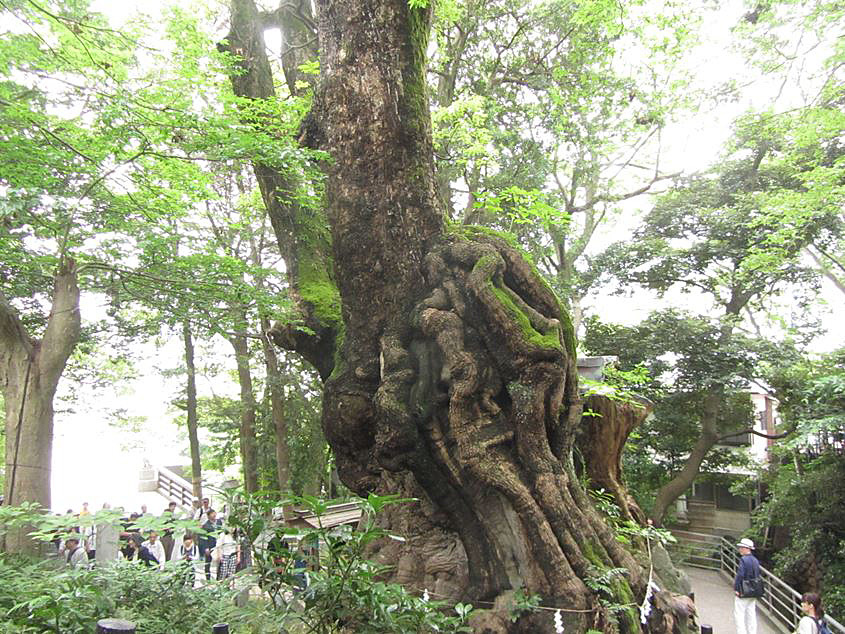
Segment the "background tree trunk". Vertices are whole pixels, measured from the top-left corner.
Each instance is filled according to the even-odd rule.
[[[51,504],[50,483],[53,430],[53,401],[59,380],[80,335],[79,290],[75,264],[67,258],[60,266],[54,280],[51,312],[41,341],[32,338],[27,332],[14,309],[0,292],[0,384],[4,389],[6,442],[5,453],[6,475],[4,504],[19,505],[24,502],[36,502],[48,510]],[[21,528],[7,532],[5,546],[7,552],[35,552],[38,545],[28,537],[28,527]]]
[[[185,355],[187,379],[186,390],[186,417],[191,459],[192,484],[194,499],[202,500],[202,471],[198,435],[197,393],[196,384],[196,375],[193,340],[189,322],[185,321],[183,325],[183,338],[185,349]]]
[[[244,334],[234,334],[229,340],[235,352],[241,400],[241,420],[239,433],[242,464],[245,490],[249,493],[257,492],[259,488],[257,450],[257,442],[255,429],[256,411],[257,407],[254,394],[250,365],[250,356],[247,338]]]
[[[621,459],[625,444],[631,432],[646,419],[652,408],[652,404],[644,399],[640,402],[625,401],[600,395],[591,395],[585,400],[583,417],[576,434],[577,451],[575,457],[578,468],[586,474],[593,488],[602,488],[611,493],[625,518],[644,523],[647,518],[625,486],[622,475]]]
[[[264,355],[271,416],[275,437],[276,469],[279,491],[290,491],[290,453],[287,436],[288,432],[282,376],[279,367],[278,359],[273,344],[269,339],[270,323],[266,317],[261,317],[262,333],[262,344]]]

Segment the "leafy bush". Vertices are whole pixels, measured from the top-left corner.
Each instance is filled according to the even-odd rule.
[[[365,523],[361,530],[353,530],[348,526],[298,531],[272,519],[273,510],[283,504],[272,496],[245,496],[233,507],[239,509],[229,517],[229,523],[247,536],[253,555],[253,573],[292,632],[304,631],[317,634],[352,632],[358,634],[452,632],[469,631],[465,624],[472,607],[460,603],[450,608],[445,603],[414,596],[399,585],[382,581],[389,569],[367,560],[366,548],[377,539],[401,539],[374,525],[376,516],[386,505],[403,502],[395,496],[371,496],[360,502]],[[309,510],[319,517],[326,512],[330,503],[308,496],[287,499],[284,503]],[[299,592],[294,589],[302,586],[306,568],[309,584]]]
[[[122,618],[133,622],[143,634],[200,634],[211,631],[212,624],[227,621],[233,634],[262,634],[269,632],[324,634],[352,633],[361,634],[464,632],[471,605],[451,605],[410,594],[399,585],[383,581],[389,569],[367,560],[366,550],[375,540],[393,537],[375,525],[375,517],[384,506],[403,501],[391,496],[359,500],[365,519],[363,531],[346,526],[308,530],[292,529],[273,515],[282,506],[294,505],[322,515],[330,503],[307,497],[279,500],[277,494],[261,494],[232,498],[227,526],[242,536],[251,554],[252,568],[240,573],[234,585],[262,589],[245,602],[237,602],[228,580],[195,588],[185,581],[185,570],[177,564],[167,564],[163,571],[123,560],[89,570],[64,567],[56,558],[46,561],[0,557],[0,634],[90,633],[100,618]],[[81,518],[51,516],[31,507],[0,507],[0,526],[34,526],[33,535],[45,542],[68,531]],[[161,529],[159,518],[141,518],[136,529]],[[99,513],[87,522],[118,521],[117,513],[107,516]]]
[[[211,625],[227,618],[232,610],[231,591],[216,584],[196,589],[185,585],[183,572],[175,565],[163,571],[138,565],[133,562],[119,562],[90,570],[74,568],[58,567],[56,561],[37,561],[21,558],[0,558],[0,632],[15,632],[19,634],[42,634],[46,632],[90,634],[96,622],[104,618],[124,618],[137,624],[138,630],[147,634],[194,634],[211,631]]]
[[[769,485],[769,498],[755,513],[755,523],[758,539],[762,538],[766,528],[771,526],[788,527],[788,542],[779,546],[773,557],[775,572],[800,590],[821,590],[826,610],[838,618],[845,613],[845,512],[845,493],[841,486],[830,486],[834,483],[845,481],[845,457],[830,451],[812,460],[805,460],[800,475],[793,464],[781,464]],[[811,587],[813,580],[806,577],[807,568],[817,568],[819,588]]]

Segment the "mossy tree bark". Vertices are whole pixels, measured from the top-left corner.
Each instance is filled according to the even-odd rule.
[[[328,170],[327,198],[337,282],[342,300],[345,335],[333,373],[325,385],[323,424],[344,482],[357,492],[396,492],[419,499],[415,505],[393,508],[385,520],[408,541],[380,544],[375,555],[398,565],[394,576],[408,586],[451,598],[493,602],[497,607],[476,617],[475,630],[490,632],[551,630],[551,614],[535,612],[512,624],[503,605],[517,587],[542,596],[546,604],[564,608],[568,630],[641,631],[636,608],[623,610],[616,626],[585,581],[612,566],[628,569],[628,577],[614,580],[614,601],[631,606],[644,595],[646,579],[641,566],[619,543],[590,502],[574,473],[571,456],[575,430],[581,418],[572,327],[558,300],[521,254],[503,239],[470,229],[447,230],[437,201],[424,73],[429,14],[403,0],[363,0],[353,3],[322,0],[317,10],[321,52],[321,82],[312,113],[314,134],[333,157]]]
[[[50,484],[53,426],[53,401],[60,378],[80,336],[79,291],[77,281],[77,271],[73,261],[65,258],[54,278],[51,312],[42,338],[38,341],[28,333],[15,309],[0,292],[0,386],[4,392],[6,441],[5,452],[5,505],[19,505],[25,502],[36,502],[45,508],[51,507]],[[28,527],[21,527],[7,532],[4,547],[8,553],[35,552],[37,545],[28,535]]]
[[[261,161],[253,161],[252,165],[286,268],[290,295],[299,308],[302,323],[278,323],[272,329],[269,334],[280,347],[298,352],[315,367],[324,379],[331,373],[335,340],[340,326],[339,300],[332,274],[331,249],[325,218],[320,210],[306,208],[299,204],[300,175],[297,170],[287,173]],[[270,63],[267,57],[263,34],[265,28],[280,27],[282,32],[282,59],[287,81],[292,94],[296,94],[298,81],[313,81],[310,76],[300,74],[297,67],[303,62],[317,57],[316,42],[309,2],[281,3],[276,11],[266,12],[260,11],[253,0],[231,0],[231,30],[219,48],[233,54],[237,60],[237,71],[230,76],[234,94],[250,99],[267,99],[276,97]],[[246,111],[244,122],[264,134],[273,128],[274,122],[257,119]]]
[[[374,544],[373,557],[395,565],[393,577],[410,588],[453,600],[491,603],[495,608],[480,611],[473,622],[477,632],[531,632],[552,630],[552,613],[535,611],[511,623],[507,603],[517,589],[541,595],[545,605],[563,608],[567,631],[641,631],[635,606],[645,594],[647,575],[632,554],[624,549],[593,506],[575,474],[571,453],[581,416],[572,327],[557,298],[518,250],[500,237],[471,227],[446,228],[436,191],[425,80],[425,62],[430,10],[409,7],[408,0],[362,0],[355,2],[317,2],[321,79],[302,140],[329,152],[327,202],[334,267],[330,277],[341,293],[343,338],[338,336],[335,360],[325,378],[323,426],[344,483],[358,493],[397,493],[418,501],[388,508],[381,520],[407,540]],[[260,17],[251,0],[234,0],[231,42],[251,42],[249,51],[238,45],[246,73],[263,73]],[[611,597],[600,597],[587,582],[613,567],[626,568],[628,576],[614,578]],[[654,610],[652,632],[672,632],[673,620]],[[613,619],[600,600],[606,598],[625,607]]]

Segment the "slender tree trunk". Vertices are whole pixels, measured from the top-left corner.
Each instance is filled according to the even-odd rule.
[[[80,335],[79,292],[75,264],[65,259],[55,277],[52,298],[52,309],[41,341],[31,338],[14,309],[0,292],[0,385],[4,391],[6,444],[5,451],[5,505],[19,505],[24,502],[36,502],[48,510],[51,504],[50,483],[53,431],[53,401],[60,378]],[[27,535],[29,527],[21,527],[7,532],[5,546],[7,552],[35,552],[37,544]]]
[[[283,388],[283,381],[275,349],[267,334],[270,329],[270,321],[265,317],[261,317],[262,331],[262,344],[264,356],[270,404],[270,411],[275,437],[275,447],[278,485],[280,490],[284,492],[290,490],[290,454],[287,435],[288,431]]]
[[[186,410],[187,428],[190,448],[193,495],[198,500],[202,500],[202,474],[198,433],[197,397],[195,364],[194,355],[194,346],[189,322],[185,321],[183,325],[183,337],[185,349],[185,355],[187,378],[186,392],[187,398]]]
[[[257,443],[255,427],[257,406],[254,393],[250,365],[250,355],[247,337],[243,334],[234,334],[229,340],[235,352],[241,400],[241,420],[239,433],[240,443],[240,450],[243,469],[245,490],[249,493],[258,491],[259,487],[257,451]]]
[[[700,470],[701,465],[706,456],[716,443],[719,436],[717,425],[717,421],[723,397],[723,390],[716,388],[712,388],[710,393],[705,397],[701,418],[701,432],[681,471],[667,483],[661,487],[656,496],[651,515],[651,519],[656,526],[661,526],[672,503],[691,487]]]

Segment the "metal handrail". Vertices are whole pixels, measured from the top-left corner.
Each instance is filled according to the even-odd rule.
[[[682,546],[682,550],[675,554],[682,560],[685,565],[715,571],[719,571],[722,567],[720,538],[716,535],[705,533],[700,533],[679,529],[673,529],[672,532]]]
[[[801,594],[794,589],[766,568],[761,566],[761,575],[764,580],[766,591],[763,597],[758,600],[758,606],[763,609],[772,622],[785,631],[792,632],[796,630],[802,614],[801,609]],[[721,574],[732,583],[736,575],[740,557],[735,544],[721,536],[719,540],[719,554]],[[841,634],[845,634],[845,627],[831,616],[826,614],[825,620],[832,631]]]

